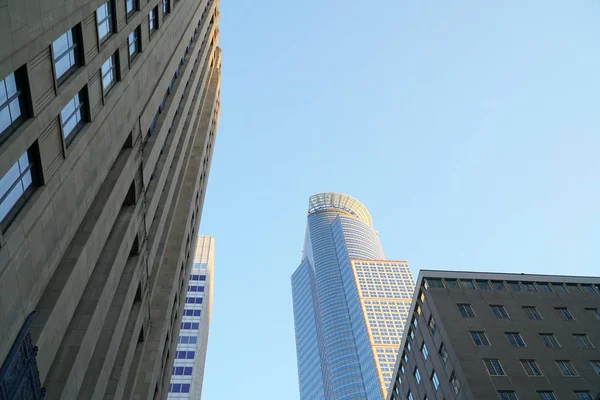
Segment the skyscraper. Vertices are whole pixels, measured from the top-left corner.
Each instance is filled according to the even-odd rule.
[[[320,193],[310,197],[304,246],[301,263],[292,276],[292,289],[300,396],[302,400],[384,399],[390,381],[414,288],[414,282],[406,262],[386,260],[377,233],[374,229],[369,212],[359,201],[347,195],[336,193]]]
[[[213,150],[219,112],[221,54],[218,46],[219,0],[102,0],[80,1],[24,0],[0,4],[0,394],[0,398],[41,398],[44,386],[48,399],[166,399],[181,318]]]
[[[214,257],[214,238],[207,236],[199,236],[189,280],[176,351],[169,391],[168,399],[201,399],[202,387],[207,347],[212,302]]]
[[[429,399],[466,400],[494,399],[503,400],[559,400],[563,399],[596,400],[600,394],[600,288],[600,278],[540,275],[441,271],[425,271],[421,270],[410,311],[411,323],[407,326],[387,400],[412,400]]]

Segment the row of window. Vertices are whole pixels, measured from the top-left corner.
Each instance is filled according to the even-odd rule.
[[[476,346],[491,346],[491,344],[485,332],[486,331],[470,331],[471,336]],[[587,335],[582,333],[572,334],[573,338],[578,345],[580,349],[590,349],[595,348],[593,344]],[[520,333],[516,332],[505,332],[505,336],[512,347],[526,347],[526,344]],[[542,342],[549,348],[561,348],[560,344],[553,333],[539,333],[539,336]]]
[[[519,400],[517,395],[515,391],[507,390],[502,390],[498,391],[499,400]],[[536,391],[537,398],[541,400],[558,400],[553,391]],[[573,391],[574,396],[573,399],[580,400],[594,400],[590,392],[591,391]]]
[[[470,303],[458,303],[457,305],[460,315],[465,318],[475,318],[476,315]],[[489,305],[490,309],[495,318],[500,319],[508,319],[511,318],[503,305]],[[522,306],[522,309],[529,319],[534,320],[542,320],[543,318],[541,314],[535,306]],[[563,321],[572,321],[576,319],[567,307],[554,307],[554,309]],[[585,311],[596,319],[600,321],[600,313],[598,309],[594,308],[585,308]],[[418,305],[416,309],[416,313],[420,315],[421,311],[420,305]]]
[[[520,362],[526,374],[531,377],[539,377],[544,376],[542,371],[535,359],[521,359]],[[506,374],[499,360],[486,358],[483,362],[490,376],[505,376]],[[579,374],[570,360],[555,360],[555,362],[562,375],[566,377],[574,377],[579,376]],[[596,373],[600,375],[600,360],[591,360],[590,363]]]
[[[505,291],[510,290],[516,292],[548,292],[571,293],[586,293],[595,295],[600,294],[600,285],[596,284],[558,283],[539,282],[490,280],[454,279],[447,278],[443,279],[439,278],[425,278],[425,287],[428,289],[432,288],[467,289],[492,290]]]

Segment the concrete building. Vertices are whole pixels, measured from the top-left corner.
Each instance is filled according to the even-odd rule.
[[[414,287],[414,282],[406,261],[386,260],[368,210],[357,199],[338,193],[321,193],[310,197],[307,226],[302,260],[292,277],[292,290],[300,396],[302,400],[384,399],[390,381]]]
[[[208,177],[219,113],[221,52],[218,48],[219,0],[85,0],[71,1],[37,0],[0,1],[0,365],[0,399],[41,398],[44,386],[48,399],[157,399],[166,398]]]
[[[213,292],[214,246],[214,238],[207,236],[199,236],[186,294],[182,320],[178,336],[178,341],[169,389],[168,399],[184,400],[201,398],[205,363],[208,341]]]
[[[600,394],[600,278],[539,275],[482,273],[441,271],[421,271],[410,311],[410,325],[407,326],[387,400],[453,399],[468,400],[496,399],[505,400],[565,400],[569,399],[596,400]]]

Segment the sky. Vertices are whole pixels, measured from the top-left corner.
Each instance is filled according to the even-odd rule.
[[[200,231],[216,237],[214,298],[202,399],[298,400],[298,389],[290,277],[300,262],[309,195],[335,190],[357,198],[369,209],[388,259],[407,260],[416,278],[420,269],[599,275],[600,249],[600,0],[529,0],[300,0],[221,0],[220,45],[223,50],[221,114]]]

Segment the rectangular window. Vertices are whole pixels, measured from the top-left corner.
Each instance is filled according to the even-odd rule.
[[[102,42],[107,39],[110,35],[113,29],[112,18],[112,2],[108,1],[100,6],[96,11],[96,17],[98,38],[100,42]]]
[[[149,31],[151,35],[158,27],[158,8],[156,7],[150,11],[148,18],[149,22]]]
[[[457,304],[460,313],[462,317],[468,318],[472,318],[476,316],[470,304]]]
[[[477,280],[476,283],[477,283],[477,287],[481,290],[491,290],[491,287],[488,281],[486,280]]]
[[[428,323],[428,326],[430,331],[433,337],[434,334],[435,336],[436,328],[436,324],[434,319],[433,316],[430,316]]]
[[[595,372],[599,375],[600,375],[600,360],[592,360],[590,362]]]
[[[583,290],[583,291],[593,295],[597,294],[596,290],[593,285],[587,284],[582,284],[581,287]]]
[[[495,318],[500,319],[508,319],[510,318],[503,305],[490,305],[490,308]]]
[[[410,341],[414,340],[415,337],[414,332],[412,329],[410,329],[409,334],[409,339]]]
[[[428,350],[426,345],[423,341],[423,343],[421,347],[421,352],[424,359],[425,360],[427,360],[428,356]]]
[[[83,95],[83,91],[78,93],[65,105],[60,114],[60,118],[63,136],[69,145],[75,135],[82,127],[84,123],[84,117],[82,108],[84,104]]]
[[[414,398],[411,392],[409,391],[407,395],[407,399],[410,400],[414,400]]]
[[[503,369],[498,359],[485,359],[483,360],[489,374],[489,375],[494,376],[504,376],[505,374]]]
[[[460,287],[458,281],[455,279],[445,279],[446,286],[451,289],[459,289]]]
[[[140,39],[140,35],[139,34],[140,27],[136,27],[128,36],[128,47],[129,57],[130,61],[139,53],[140,49],[139,43]]]
[[[102,81],[102,85],[104,94],[108,93],[113,86],[116,81],[116,55],[112,55],[104,62],[101,68]]]
[[[514,332],[505,332],[505,334],[508,340],[512,347],[526,347],[526,345],[520,333]]]
[[[549,348],[559,348],[561,347],[554,334],[550,333],[540,333],[539,335],[543,343]]]
[[[553,292],[552,288],[551,288],[549,283],[537,283],[537,285],[543,293],[544,292]]]
[[[436,278],[426,278],[425,281],[426,286],[424,286],[428,289],[433,288],[444,288],[444,285],[442,279]]]
[[[136,11],[136,1],[134,0],[126,0],[126,13],[128,17]]]
[[[523,291],[523,290],[518,281],[511,281],[507,282],[508,285],[512,291],[519,292]]]
[[[581,289],[579,288],[578,284],[574,283],[567,283],[566,285],[568,289],[568,292],[573,293],[582,293]]]
[[[492,281],[493,288],[496,290],[501,291],[506,291],[507,289],[503,281]]]
[[[471,335],[474,342],[477,346],[490,346],[490,343],[484,331],[470,331]]]
[[[417,367],[415,367],[413,374],[418,385],[421,381],[421,376],[419,371]]]
[[[522,306],[523,309],[530,320],[541,320],[543,319],[541,315],[535,306]]]
[[[556,307],[555,309],[559,314],[563,320],[567,321],[571,321],[575,319],[574,318],[573,316],[568,309],[569,308],[563,307]]]
[[[499,398],[502,400],[518,400],[518,398],[515,391],[498,391]]]
[[[3,232],[7,230],[13,220],[26,202],[31,196],[35,188],[35,162],[36,156],[34,146],[20,156],[19,158],[11,167],[0,179],[0,226]]]
[[[206,275],[200,275],[200,279],[198,280],[202,281],[205,281],[206,279]]]
[[[574,393],[576,397],[577,400],[593,400],[593,399],[589,391],[575,391]]]
[[[533,292],[537,292],[537,289],[533,282],[522,282],[523,288],[526,290],[524,291]]]
[[[557,360],[556,363],[563,375],[569,377],[578,376],[578,374],[571,362],[568,360]]]
[[[520,360],[521,363],[525,371],[528,376],[543,376],[543,375],[535,360],[529,359],[525,359],[527,360]]]
[[[436,392],[437,391],[438,391],[440,385],[438,377],[435,371],[433,371],[431,378],[432,384]]]
[[[453,372],[451,376],[449,381],[454,393],[457,394],[459,393],[461,386],[454,372]]]
[[[540,400],[556,400],[556,398],[553,391],[537,391],[537,394]]]
[[[567,293],[567,290],[563,284],[559,283],[552,283],[551,285],[553,290],[557,292]]]
[[[76,69],[79,64],[79,52],[77,48],[78,42],[78,37],[76,28],[73,28],[62,35],[52,43],[52,48],[55,76],[56,79],[61,82],[65,80]]]
[[[573,334],[573,336],[575,340],[581,349],[589,349],[594,348],[594,347],[590,340],[587,336],[586,334]]]
[[[475,289],[475,286],[472,280],[461,280],[461,286],[467,289]]]
[[[21,125],[24,120],[25,99],[22,82],[19,78],[19,71],[10,74],[0,81],[0,142],[7,138],[9,133],[14,131],[17,127]]]
[[[440,346],[438,353],[440,357],[444,364],[446,364],[448,360],[448,354],[443,343]]]
[[[162,0],[162,3],[163,15],[166,15],[170,13],[171,11],[171,7],[170,0]]]
[[[596,320],[600,321],[600,311],[596,308],[586,308],[585,310],[593,316]]]

